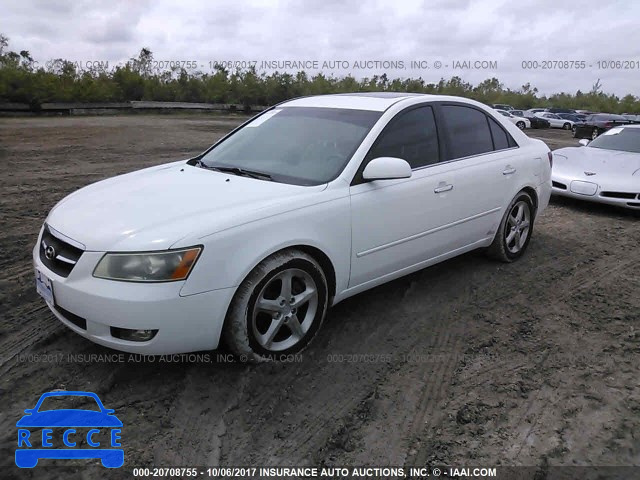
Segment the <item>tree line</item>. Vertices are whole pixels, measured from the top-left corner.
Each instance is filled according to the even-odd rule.
[[[169,70],[154,69],[153,53],[146,47],[123,65],[112,68],[100,64],[80,69],[76,63],[62,59],[51,60],[44,68],[35,62],[28,51],[15,52],[8,49],[8,38],[0,33],[0,103],[12,102],[29,104],[36,111],[43,102],[117,102],[137,100],[217,103],[228,103],[244,105],[271,105],[290,98],[301,96],[334,93],[381,91],[410,92],[464,96],[487,104],[504,103],[520,109],[549,106],[615,113],[640,113],[640,99],[632,94],[621,97],[603,92],[599,80],[589,92],[561,93],[548,96],[540,95],[537,89],[528,83],[516,90],[507,88],[496,78],[489,78],[474,86],[457,76],[434,83],[428,83],[422,78],[390,78],[385,74],[359,79],[350,75],[338,77],[321,74],[309,75],[304,70],[296,73],[258,72],[253,68],[231,71],[218,64],[210,73],[187,70],[178,66]]]

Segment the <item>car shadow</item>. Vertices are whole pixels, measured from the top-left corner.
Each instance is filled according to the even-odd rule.
[[[577,213],[583,213],[605,217],[611,217],[612,215],[616,215],[621,219],[625,219],[640,218],[640,209],[634,210],[622,207],[600,203],[585,201],[568,197],[552,196],[550,202],[553,205],[559,206],[573,210]]]

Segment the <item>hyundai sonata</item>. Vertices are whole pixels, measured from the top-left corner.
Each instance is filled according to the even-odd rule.
[[[254,117],[195,158],[146,169],[101,181],[72,193],[55,206],[46,219],[33,252],[37,289],[57,318],[75,332],[99,344],[125,351],[148,354],[178,353],[216,348],[222,336],[233,351],[254,360],[298,352],[315,336],[331,306],[359,292],[471,250],[484,247],[492,256],[508,263],[522,256],[530,240],[535,219],[548,205],[552,156],[545,144],[526,135],[504,117],[480,103],[463,98],[399,93],[322,95],[286,101]]]

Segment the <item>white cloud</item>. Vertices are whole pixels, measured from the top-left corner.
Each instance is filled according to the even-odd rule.
[[[640,60],[640,2],[584,0],[580,5],[554,0],[528,1],[410,0],[399,2],[352,0],[328,0],[324,2],[261,0],[243,2],[220,0],[214,2],[190,0],[182,2],[140,0],[100,2],[24,0],[19,2],[5,2],[0,30],[10,38],[10,49],[27,50],[41,63],[54,58],[77,60],[105,60],[114,65],[136,55],[143,46],[152,49],[156,60],[196,60],[206,70],[211,60],[402,60],[408,68],[410,60],[440,61],[448,66],[455,60],[493,59],[498,62],[498,70],[483,70],[442,68],[438,70],[386,70],[388,77],[422,76],[428,83],[456,75],[473,84],[494,75],[512,89],[529,82],[544,93],[586,91],[600,78],[605,91],[622,95],[629,93],[640,95],[637,82],[640,68],[629,70],[598,69],[597,61],[606,60]],[[521,67],[524,60],[586,60],[586,69],[527,70]],[[385,73],[381,70],[335,71],[336,76],[351,73],[358,77]]]

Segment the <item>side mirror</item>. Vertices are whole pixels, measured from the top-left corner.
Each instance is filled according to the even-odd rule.
[[[587,139],[580,139],[578,143],[582,146],[586,146],[591,142]]]
[[[407,161],[394,157],[379,157],[370,161],[365,168],[363,172],[363,178],[366,180],[384,180],[395,179],[410,178],[412,174],[411,168]]]

